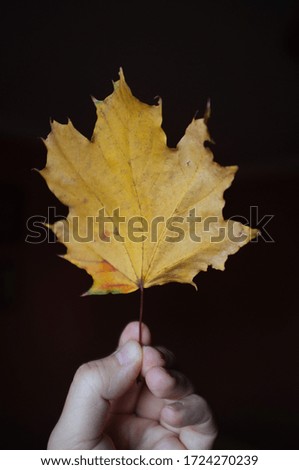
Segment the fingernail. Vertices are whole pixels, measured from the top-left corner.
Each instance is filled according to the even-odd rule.
[[[129,341],[123,345],[115,354],[118,361],[122,366],[130,365],[130,364],[138,362],[140,360],[141,352],[140,347],[136,341]]]

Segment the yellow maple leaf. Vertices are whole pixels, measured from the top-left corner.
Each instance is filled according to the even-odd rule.
[[[120,79],[114,85],[114,92],[103,101],[95,101],[97,118],[93,135],[90,140],[81,135],[70,122],[66,124],[52,123],[52,129],[45,142],[48,151],[47,164],[41,172],[51,190],[69,209],[68,217],[56,223],[51,227],[60,242],[66,244],[67,252],[63,257],[88,272],[93,277],[93,284],[87,294],[124,293],[170,282],[193,283],[194,276],[200,271],[206,271],[209,265],[214,268],[223,270],[226,259],[256,235],[257,231],[232,220],[223,221],[222,210],[224,205],[223,192],[231,185],[237,166],[223,167],[213,161],[212,151],[203,144],[210,139],[204,119],[194,119],[175,149],[167,147],[165,134],[161,127],[162,118],[161,101],[156,105],[145,104],[133,96],[120,70]]]

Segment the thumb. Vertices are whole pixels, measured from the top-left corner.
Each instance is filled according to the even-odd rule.
[[[109,411],[111,400],[121,397],[134,383],[140,371],[142,362],[142,349],[137,341],[129,340],[113,354],[103,359],[90,362],[82,365],[77,371],[69,391],[62,414],[50,437],[48,445],[48,449],[69,449],[80,448],[85,449],[92,448],[101,438]]]

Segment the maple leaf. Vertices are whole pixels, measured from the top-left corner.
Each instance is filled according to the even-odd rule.
[[[191,283],[198,272],[207,270],[208,266],[223,270],[226,259],[256,235],[257,231],[236,221],[223,219],[222,210],[224,205],[223,192],[231,185],[237,166],[222,167],[214,161],[212,152],[204,143],[210,139],[205,119],[194,119],[188,127],[184,136],[175,149],[167,147],[165,134],[161,127],[162,119],[161,101],[156,105],[145,104],[132,95],[121,70],[119,80],[114,85],[114,92],[103,101],[95,101],[97,119],[91,140],[87,139],[74,128],[71,122],[64,124],[53,122],[51,131],[45,142],[48,151],[47,164],[41,172],[51,190],[63,204],[69,206],[68,217],[51,226],[59,241],[68,247],[64,258],[86,271],[93,277],[93,283],[87,294],[124,293],[170,282]]]

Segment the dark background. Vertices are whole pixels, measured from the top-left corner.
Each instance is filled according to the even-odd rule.
[[[299,11],[294,2],[286,0],[239,1],[153,2],[115,2],[109,7],[106,2],[9,2],[0,12],[0,146],[1,158],[0,181],[1,228],[0,232],[1,382],[1,448],[43,449],[62,408],[69,384],[76,369],[81,363],[110,353],[115,347],[119,333],[128,322],[138,317],[139,293],[80,298],[91,282],[87,274],[55,256],[64,249],[56,243],[25,244],[27,218],[35,214],[47,216],[48,206],[55,206],[62,216],[67,211],[49,191],[41,177],[30,168],[45,166],[46,151],[40,139],[49,133],[49,117],[64,122],[68,115],[77,128],[87,136],[91,135],[96,115],[89,95],[102,99],[112,92],[111,80],[117,80],[119,67],[123,67],[127,81],[136,97],[151,104],[157,94],[163,98],[163,125],[170,145],[175,146],[196,112],[202,116],[208,97],[213,103],[209,129],[217,144],[214,148],[215,159],[223,165],[238,164],[240,169],[232,186],[226,193],[225,216],[250,216],[250,206],[258,206],[260,220],[266,214],[275,215],[266,228],[275,242],[267,243],[261,237],[257,243],[250,243],[227,261],[225,272],[210,270],[195,277],[199,292],[187,285],[170,284],[145,291],[145,320],[152,331],[154,344],[162,344],[175,351],[180,366],[192,379],[198,392],[210,402],[220,428],[215,448],[298,449],[298,300],[297,252],[298,116],[298,33]]]

